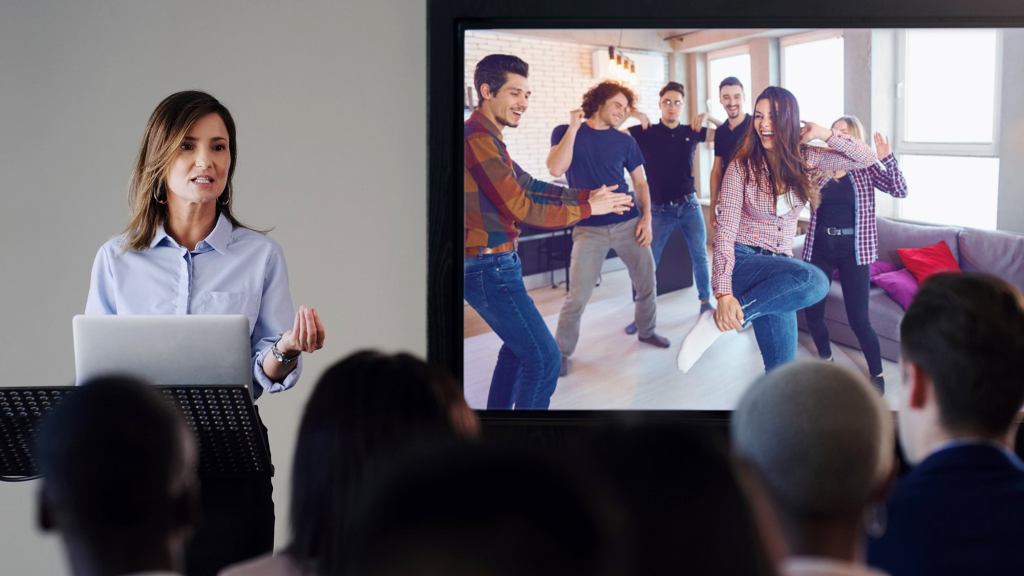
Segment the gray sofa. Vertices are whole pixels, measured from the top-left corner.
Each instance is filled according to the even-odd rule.
[[[958,261],[962,270],[990,273],[1002,277],[1024,291],[1024,235],[1011,233],[957,227],[922,225],[882,218],[878,218],[879,259],[903,266],[895,249],[923,247],[944,240]],[[905,311],[879,287],[872,285],[869,295],[869,317],[878,336],[883,357],[896,362],[899,358],[899,325]],[[857,339],[849,326],[839,282],[834,281],[826,298],[825,321],[832,341],[859,349]],[[794,255],[799,257],[803,252],[804,236],[798,236],[794,241]],[[798,316],[798,324],[801,330],[808,331],[802,311]]]

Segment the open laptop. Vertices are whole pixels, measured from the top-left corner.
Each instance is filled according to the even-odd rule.
[[[135,376],[159,385],[243,385],[250,389],[252,378],[250,336],[247,316],[241,315],[76,315],[73,319],[73,331],[77,385],[94,377],[113,374]]]

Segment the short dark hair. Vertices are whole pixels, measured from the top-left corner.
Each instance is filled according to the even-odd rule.
[[[677,82],[670,81],[661,89],[659,93],[659,97],[664,96],[665,93],[669,91],[675,91],[681,93],[685,98],[685,89],[683,85]]]
[[[331,366],[318,380],[305,407],[298,432],[292,470],[291,519],[292,539],[287,551],[296,562],[307,568],[315,566],[324,574],[336,574],[344,562],[341,541],[351,519],[352,510],[375,469],[398,454],[427,445],[455,441],[457,434],[451,422],[449,409],[454,403],[463,401],[461,388],[448,373],[409,354],[385,354],[372,349],[355,352]]]
[[[621,93],[626,97],[629,109],[634,107],[636,98],[632,90],[623,84],[613,81],[608,80],[600,83],[588,90],[583,97],[582,107],[585,117],[589,118],[593,116],[607,100]]]
[[[497,93],[507,80],[507,74],[512,73],[527,77],[529,72],[529,65],[519,57],[513,55],[499,54],[487,55],[477,63],[474,74],[474,84],[479,102],[483,101],[481,86],[487,83],[492,93]]]
[[[924,283],[904,315],[900,328],[901,346],[904,357],[919,366],[933,381],[943,425],[952,432],[982,434],[992,436],[1005,433],[1024,401],[1024,310],[1019,290],[1005,281],[992,275],[976,273],[952,274],[933,275]]]
[[[159,523],[170,521],[172,495],[168,489],[185,464],[183,434],[189,434],[180,412],[155,388],[132,378],[122,377],[107,377],[94,380],[74,389],[63,398],[44,421],[37,442],[37,456],[43,480],[43,496],[63,523],[57,525],[58,529],[90,534],[97,537],[115,536],[143,529],[174,529]]]
[[[741,81],[737,78],[733,76],[729,76],[722,80],[719,85],[719,90],[727,86],[739,86],[743,90],[745,89]]]

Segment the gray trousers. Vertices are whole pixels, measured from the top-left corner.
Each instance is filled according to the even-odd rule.
[[[573,230],[573,244],[569,274],[570,290],[560,312],[555,338],[562,355],[569,356],[574,352],[578,341],[581,317],[591,295],[609,249],[614,249],[627,268],[633,285],[636,291],[635,320],[640,338],[654,335],[656,310],[656,291],[655,266],[651,249],[639,245],[635,233],[639,217],[619,223],[603,226],[576,226]]]

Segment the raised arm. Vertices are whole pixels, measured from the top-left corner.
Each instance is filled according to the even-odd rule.
[[[876,163],[867,169],[874,187],[896,198],[903,198],[907,196],[907,184],[887,141],[884,136],[876,132],[874,138],[877,153],[882,166]]]
[[[555,143],[555,133],[552,139],[552,146],[547,159],[547,166],[552,176],[559,177],[565,174],[572,163],[574,145],[576,136],[582,124],[583,118],[583,112],[580,108],[570,112],[570,121],[559,141]],[[556,133],[563,127],[559,126],[555,128]]]
[[[801,129],[801,139],[803,155],[808,168],[818,173],[815,178],[819,187],[831,177],[830,172],[842,170],[849,171],[869,167],[877,162],[877,158],[869,146],[860,139],[853,139],[838,132],[807,121]],[[825,141],[829,148],[805,145],[814,138]]]

